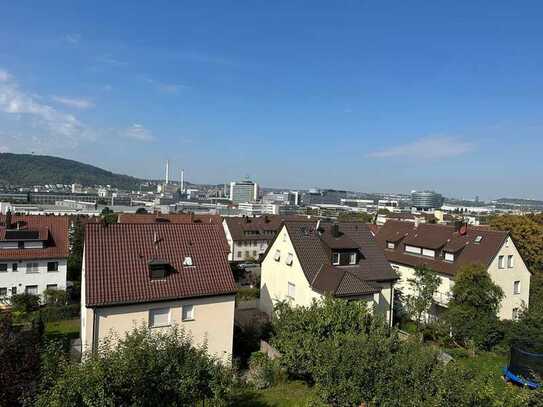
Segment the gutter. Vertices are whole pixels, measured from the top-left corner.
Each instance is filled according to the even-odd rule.
[[[97,317],[96,308],[92,308],[93,315],[92,332],[92,351],[94,354],[97,350],[97,345],[98,347],[97,340],[97,336],[98,336],[96,331],[97,321]]]

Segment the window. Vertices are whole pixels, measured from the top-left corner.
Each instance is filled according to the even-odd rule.
[[[479,244],[482,240],[482,236],[478,235],[477,237],[476,235],[475,242],[477,244]]]
[[[46,289],[49,290],[56,290],[58,289],[58,285],[56,284],[47,284]]]
[[[421,254],[421,249],[422,248],[413,246],[407,245],[405,247],[405,251],[409,253],[417,254]]]
[[[278,262],[279,260],[280,262],[281,253],[280,255],[280,251],[278,248],[275,252],[274,256],[274,260]]]
[[[395,243],[393,242],[387,242],[387,248],[390,249],[395,249]]]
[[[513,288],[513,293],[516,294],[520,294],[520,281],[514,281]]]
[[[337,253],[332,253],[332,264],[335,265],[339,265],[340,263],[340,253],[336,252]]]
[[[7,287],[0,287],[0,297],[4,297],[7,296]]]
[[[285,263],[290,266],[293,264],[293,255],[292,253],[288,253],[287,257],[286,258]]]
[[[12,270],[13,272],[17,272],[18,270],[18,265],[17,263],[13,263],[12,266]]]
[[[58,262],[48,262],[47,265],[47,271],[50,272],[57,272],[58,270]]]
[[[183,305],[182,308],[182,321],[189,321],[194,320],[194,306],[192,305]]]
[[[245,251],[245,259],[248,259],[250,257],[250,253],[247,249],[247,251]]]
[[[152,328],[168,326],[170,325],[170,308],[158,308],[149,310],[149,326]]]
[[[19,241],[18,244],[18,249],[24,249],[24,243],[23,241]]]
[[[17,293],[17,287],[12,287],[11,289],[11,293],[12,295],[16,295]]]
[[[357,254],[355,253],[351,253],[349,259],[349,264],[353,265],[356,264],[357,260]]]
[[[427,249],[423,248],[422,251],[423,256],[430,257],[434,258],[435,256],[435,251],[430,249]]]
[[[295,299],[295,284],[288,282],[288,297],[292,299]]]
[[[445,261],[448,261],[453,262],[454,260],[454,255],[453,253],[445,252],[445,257],[444,255]]]
[[[26,273],[38,273],[39,271],[39,264],[36,262],[32,263],[26,263]]]
[[[38,295],[38,286],[36,285],[30,285],[25,287],[25,293],[27,294],[34,295]]]
[[[242,252],[240,251],[237,252],[237,257],[240,258],[242,257]]]
[[[519,308],[513,308],[512,313],[512,319],[514,320],[518,320],[519,318]]]
[[[507,263],[507,267],[509,268],[513,268],[514,266],[514,260],[513,255],[509,255],[508,258]]]
[[[498,258],[498,267],[499,269],[503,269],[504,267],[504,256],[502,255],[501,254]]]
[[[1,263],[0,266],[0,272],[7,272],[8,268],[8,264],[4,263]]]
[[[253,252],[253,257],[256,258],[257,256],[257,252],[258,251],[254,250],[253,250],[252,254]]]

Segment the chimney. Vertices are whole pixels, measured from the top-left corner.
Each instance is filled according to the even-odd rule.
[[[166,167],[165,180],[165,184],[168,184],[169,182],[169,160],[167,160],[166,163]]]
[[[181,173],[180,188],[181,192],[184,192],[184,171],[185,170],[181,169]]]

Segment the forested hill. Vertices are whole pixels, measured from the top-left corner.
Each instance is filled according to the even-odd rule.
[[[56,157],[24,154],[0,153],[0,184],[24,186],[51,184],[67,184],[78,183],[84,186],[103,185],[110,185],[124,189],[135,189],[143,180],[128,176],[113,173],[94,166],[71,160]]]

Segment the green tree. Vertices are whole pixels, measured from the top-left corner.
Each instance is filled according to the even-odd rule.
[[[282,353],[281,362],[286,367],[290,374],[301,377],[309,377],[315,360],[315,350],[318,344],[328,338],[332,338],[341,333],[357,334],[365,330],[372,319],[367,310],[367,304],[363,301],[349,301],[327,297],[322,300],[314,301],[309,307],[292,307],[286,302],[278,303],[274,311],[274,317],[272,322],[275,335],[272,338],[272,345]]]
[[[407,280],[409,288],[409,293],[406,297],[406,309],[411,318],[415,323],[417,328],[417,332],[420,332],[421,323],[423,324],[433,302],[433,297],[441,282],[440,277],[433,271],[424,267],[417,267],[414,272],[414,277]]]
[[[120,405],[159,406],[195,405],[206,400],[212,405],[226,405],[231,386],[231,371],[208,355],[206,349],[193,347],[189,337],[176,328],[163,332],[153,332],[146,328],[137,328],[114,345],[111,338],[102,343],[98,351],[84,356],[82,363],[72,363],[61,357],[59,363],[52,363],[50,358],[44,358],[50,362],[44,365],[43,380],[40,387],[41,391],[36,406],[116,406]]]
[[[513,321],[511,332],[511,344],[529,352],[539,353],[543,353],[543,314],[540,308],[532,308],[522,310],[518,319],[519,320]]]
[[[118,215],[113,212],[109,207],[104,207],[101,213],[101,216],[104,222],[108,224],[112,224],[117,223],[118,217]]]
[[[71,226],[70,235],[70,251],[67,263],[67,279],[71,281],[81,281],[82,258],[83,254],[84,238],[84,226],[79,215],[77,216]]]
[[[504,294],[501,288],[493,283],[484,266],[479,264],[470,264],[460,268],[455,277],[455,283],[452,291],[453,295],[446,312],[446,319],[450,325],[454,339],[465,345],[472,343],[479,349],[490,349],[499,339],[498,320],[497,313]]]
[[[343,212],[345,213],[340,213],[338,217],[338,221],[343,222],[355,222],[370,223],[373,221],[373,217],[371,214],[363,212]]]
[[[137,209],[135,213],[138,214],[147,214],[148,212],[146,208],[141,207]]]

